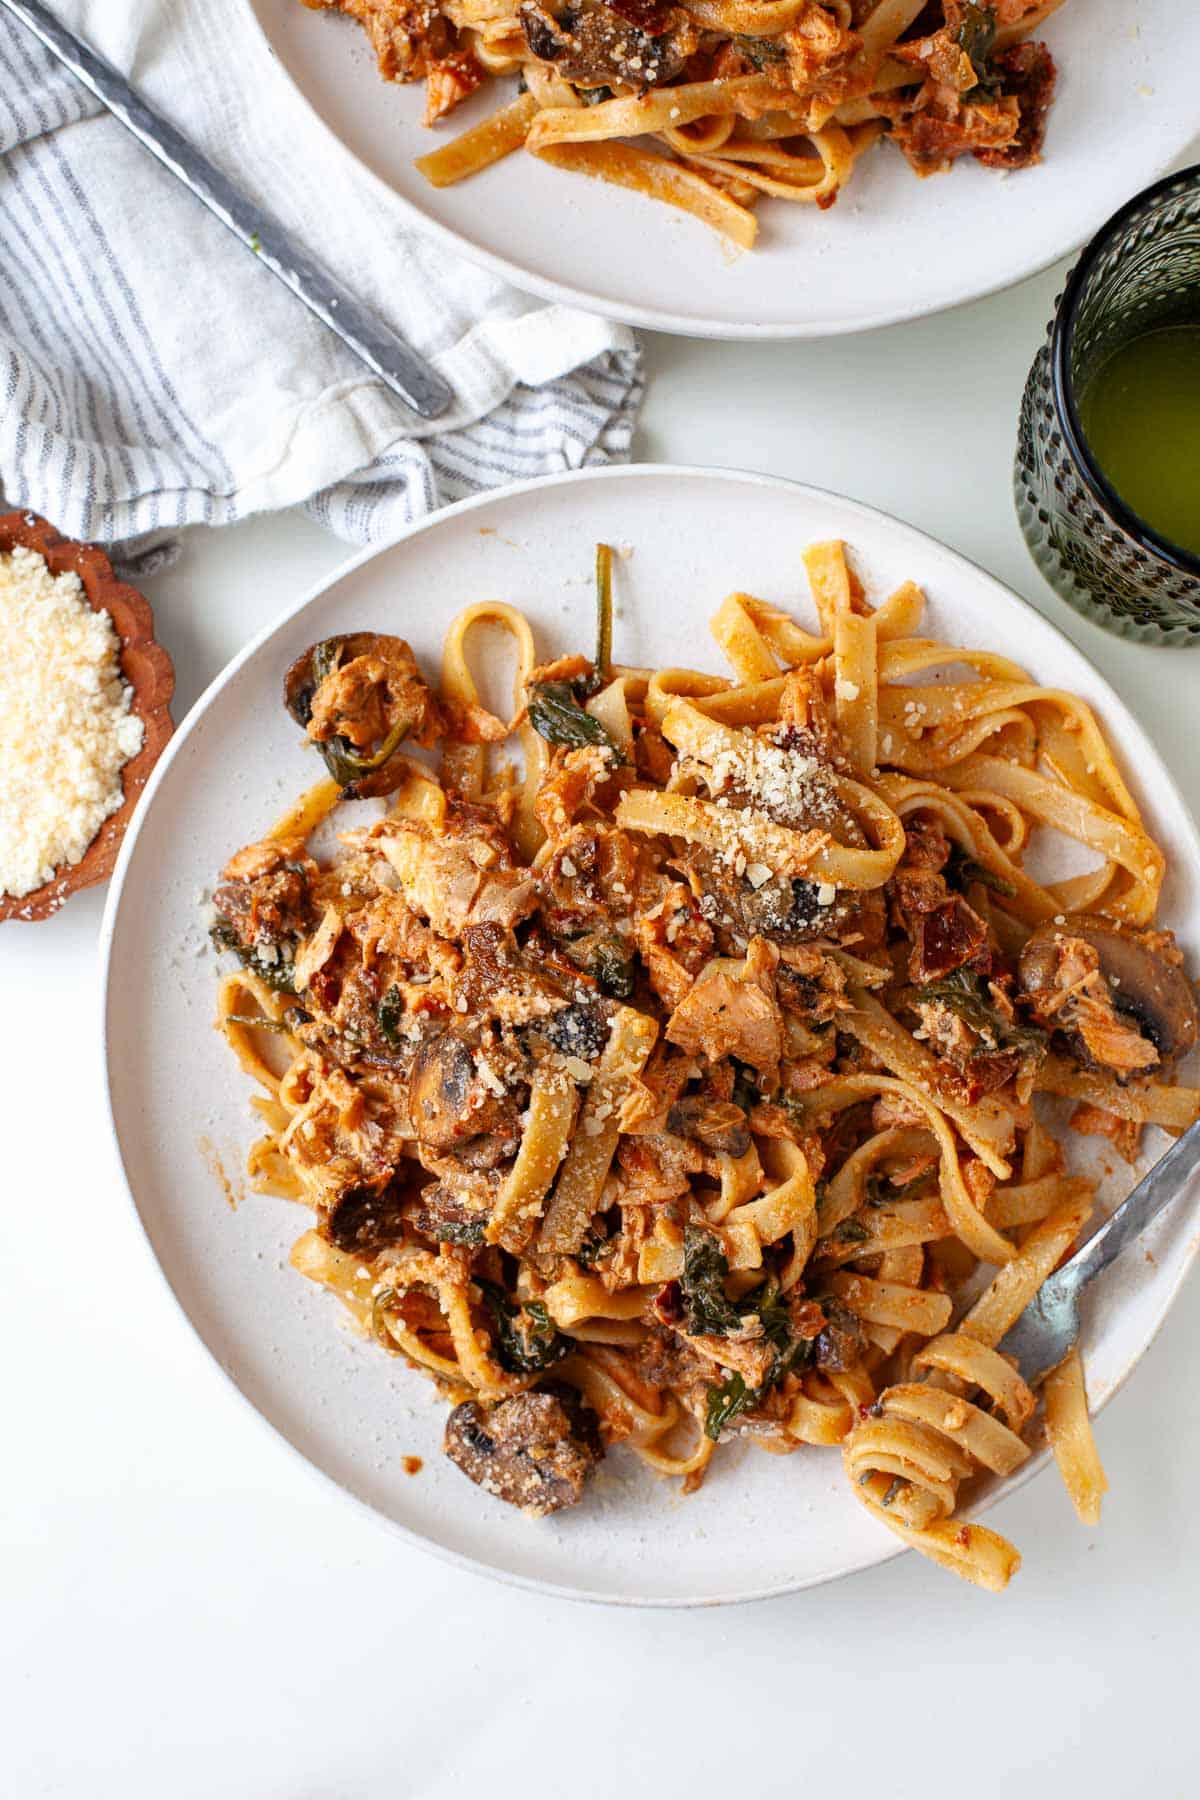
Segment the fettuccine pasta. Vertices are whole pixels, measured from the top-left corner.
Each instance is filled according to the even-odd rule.
[[[523,148],[552,166],[632,189],[689,213],[744,249],[756,243],[756,204],[763,196],[825,208],[833,205],[862,155],[883,138],[894,140],[919,176],[943,170],[962,154],[1006,170],[1038,161],[1056,76],[1050,51],[1029,36],[1065,0],[948,0],[931,8],[919,0],[427,0],[302,0],[309,7],[344,12],[364,25],[386,80],[426,82],[426,125],[438,123],[490,79],[516,78],[517,88],[488,116],[416,163],[433,187],[451,186]]]
[[[329,771],[262,838],[233,856],[215,893],[214,941],[237,958],[219,985],[218,1024],[257,1091],[250,1185],[312,1209],[292,1264],[331,1292],[382,1350],[427,1374],[450,1404],[446,1454],[489,1493],[539,1516],[578,1501],[598,1459],[618,1446],[694,1491],[734,1437],[784,1455],[840,1446],[855,1497],[903,1541],[975,1584],[1004,1587],[1020,1560],[1010,1543],[961,1514],[980,1476],[1015,1472],[1044,1428],[1079,1516],[1094,1525],[1104,1487],[1076,1354],[1036,1394],[1003,1349],[1006,1332],[1089,1228],[1094,1183],[1071,1167],[1047,1107],[1133,1162],[1146,1125],[1177,1134],[1200,1115],[1200,1093],[1175,1072],[1196,1039],[1196,1005],[1172,936],[1154,924],[1165,867],[1090,706],[999,656],[922,636],[924,594],[911,582],[872,601],[836,540],[804,554],[815,616],[803,621],[746,592],[726,597],[712,622],[729,674],[624,667],[612,660],[610,551],[599,547],[597,650],[542,662],[526,617],[499,600],[467,607],[447,632],[436,693],[403,640],[361,631],[313,645],[286,674],[285,700]],[[1092,868],[1057,882],[1030,872],[1025,853],[1048,830],[1091,852]],[[516,674],[501,703],[484,677],[504,645]]]

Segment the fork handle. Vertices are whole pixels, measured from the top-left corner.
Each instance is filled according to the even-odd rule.
[[[1077,1253],[1041,1290],[1045,1296],[1050,1289],[1054,1299],[1077,1299],[1082,1290],[1117,1257],[1180,1192],[1200,1162],[1200,1120],[1192,1125],[1165,1153],[1105,1223]]]
[[[397,333],[367,312],[349,291],[311,258],[269,212],[249,200],[167,120],[149,106],[114,67],[69,30],[38,0],[0,0],[0,5],[27,27],[112,114],[246,246],[257,254],[260,261],[374,373],[421,418],[439,417],[453,401],[453,388]]]

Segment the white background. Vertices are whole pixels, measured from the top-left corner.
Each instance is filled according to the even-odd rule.
[[[1181,1796],[1196,1792],[1194,1733],[1200,1534],[1200,1322],[1195,1281],[1097,1432],[1113,1486],[1098,1533],[1079,1528],[1051,1473],[1000,1506],[989,1520],[1020,1543],[1026,1564],[1005,1597],[981,1595],[914,1558],[791,1599],[711,1612],[642,1613],[551,1602],[443,1566],[342,1504],[237,1402],[182,1323],[146,1252],[106,1144],[97,1058],[96,940],[103,896],[88,893],[50,922],[0,931],[0,1088],[5,1159],[0,1345],[5,1414],[0,1479],[0,1793],[136,1800],[356,1800],[378,1796],[592,1797],[862,1796]],[[1010,468],[1021,388],[1061,279],[1061,270],[972,308],[877,335],[813,345],[718,346],[649,338],[650,389],[638,457],[760,468],[843,491],[902,516],[977,560],[1054,618],[1100,664],[1157,741],[1191,805],[1200,800],[1196,652],[1133,647],[1090,626],[1050,595],[1026,554],[1010,504]],[[146,587],[178,671],[177,719],[236,649],[346,553],[301,516],[186,537],[181,563]]]

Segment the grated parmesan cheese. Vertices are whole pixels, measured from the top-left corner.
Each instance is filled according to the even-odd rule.
[[[834,822],[838,815],[837,792],[832,772],[815,758],[782,747],[746,730],[731,747],[720,749],[711,761],[710,788],[718,797],[717,804],[728,801],[727,789],[742,793],[752,806],[765,812],[776,823],[795,828]]]
[[[474,1059],[476,1068],[480,1078],[486,1088],[496,1097],[503,1097],[507,1091],[506,1084],[483,1054],[477,1053]]]
[[[120,676],[117,636],[107,615],[92,610],[74,573],[52,576],[43,557],[20,545],[0,558],[0,894],[22,897],[50,880],[61,868],[78,863],[102,824],[122,803],[121,767],[142,747],[143,725],[130,711],[131,692]]]

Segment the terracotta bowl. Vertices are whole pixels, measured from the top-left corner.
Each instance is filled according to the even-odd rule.
[[[21,545],[42,555],[53,575],[71,571],[79,576],[85,596],[94,610],[108,612],[120,642],[120,671],[132,690],[131,711],[143,721],[143,747],[122,767],[123,803],[104,821],[79,862],[59,870],[49,882],[21,897],[0,896],[0,919],[41,920],[54,914],[72,893],[109,878],[128,822],[156,760],[174,729],[168,707],[174,690],[174,671],[168,654],[155,640],[152,610],[143,595],[118,580],[106,555],[100,549],[64,539],[47,521],[27,511],[0,515],[0,554]]]

